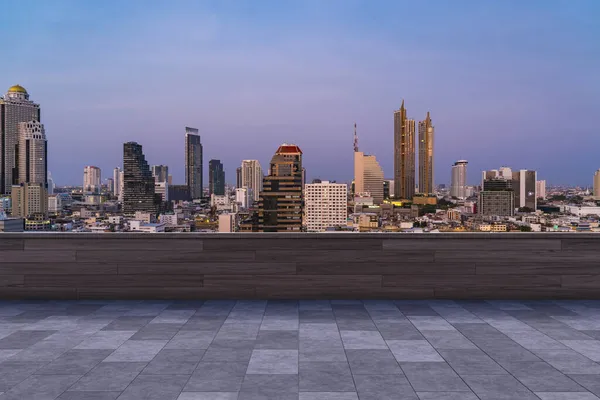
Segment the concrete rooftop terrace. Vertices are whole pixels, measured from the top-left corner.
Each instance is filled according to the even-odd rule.
[[[0,400],[237,400],[497,400],[592,400],[600,397],[600,301],[564,301],[340,300],[285,301],[281,300],[135,301],[0,301],[0,393]]]

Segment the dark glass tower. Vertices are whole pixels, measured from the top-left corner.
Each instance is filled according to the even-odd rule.
[[[203,160],[203,150],[198,131],[198,129],[186,127],[186,138],[185,155],[186,161],[185,165],[186,179],[186,184],[189,188],[190,195],[192,199],[199,199],[203,197],[203,172],[202,168]]]
[[[303,180],[302,153],[298,146],[291,144],[282,144],[271,160],[268,176],[263,178],[263,190],[260,194],[259,209],[259,232],[298,232],[302,230],[303,201]]]
[[[218,160],[213,159],[209,161],[209,195],[215,194],[216,195],[225,195],[225,173],[223,169],[223,164]]]
[[[123,209],[124,214],[132,215],[137,211],[152,213],[158,212],[158,206],[155,194],[155,181],[148,164],[142,151],[142,146],[135,142],[124,143],[123,164],[124,178]]]

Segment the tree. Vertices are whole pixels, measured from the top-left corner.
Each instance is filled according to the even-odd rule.
[[[532,230],[530,226],[527,226],[524,225],[520,226],[520,231],[523,232],[531,232]]]
[[[519,212],[529,213],[534,212],[534,210],[528,207],[520,207],[519,210]]]

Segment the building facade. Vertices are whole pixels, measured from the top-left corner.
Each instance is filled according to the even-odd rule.
[[[0,192],[9,195],[12,189],[13,184],[18,184],[20,180],[18,179],[19,167],[17,163],[19,138],[20,134],[20,123],[24,122],[35,121],[41,122],[40,106],[29,99],[29,94],[21,85],[16,85],[9,88],[6,94],[0,98]]]
[[[168,166],[164,165],[153,165],[152,168],[152,174],[156,182],[167,182],[169,174],[168,173]]]
[[[21,183],[17,185],[12,185],[11,196],[12,217],[30,218],[34,219],[38,217],[46,218],[48,213],[48,197],[47,190],[44,185],[38,184]]]
[[[313,183],[304,185],[305,213],[305,224],[307,232],[324,232],[327,228],[345,226],[347,222],[347,203],[348,189],[346,184],[332,183],[328,181],[322,181],[319,183]]]
[[[394,112],[394,194],[396,199],[412,199],[415,191],[415,121],[407,118],[407,113],[403,101],[400,109]]]
[[[593,186],[593,196],[596,198],[600,198],[600,169],[596,171],[594,175]]]
[[[467,196],[467,168],[468,162],[465,160],[459,160],[452,165],[450,195],[459,199],[465,199]]]
[[[83,185],[83,191],[86,192],[99,193],[101,188],[101,169],[95,166],[84,166]]]
[[[546,181],[544,180],[539,180],[537,181],[536,182],[536,194],[537,198],[546,199]]]
[[[16,159],[16,165],[18,168],[18,184],[27,183],[40,185],[47,189],[48,176],[47,169],[47,142],[43,125],[37,121],[30,121],[28,122],[23,122],[19,124],[19,134],[18,151]]]
[[[499,177],[484,180],[482,191],[480,191],[478,201],[478,214],[485,216],[514,216],[515,208],[515,198],[513,189],[512,180]]]
[[[419,185],[418,183],[419,192],[425,194],[430,194],[434,193],[434,128],[429,112],[428,112],[425,120],[419,122],[418,143],[419,155],[418,159],[419,165]]]
[[[155,193],[155,181],[152,175],[148,164],[142,151],[142,146],[135,142],[128,142],[124,144],[123,163],[124,186],[123,195],[123,213],[127,215],[133,215],[137,212],[156,213],[158,209]]]
[[[258,160],[243,160],[241,166],[241,187],[249,188],[250,195],[254,202],[258,202],[260,197],[260,193],[263,189],[263,180],[264,176],[262,168]]]
[[[213,194],[218,195],[225,195],[225,173],[223,168],[223,164],[219,160],[213,159],[209,161],[209,196]]]
[[[515,207],[518,208],[526,207],[534,211],[537,209],[537,197],[536,192],[537,172],[529,170],[520,170],[518,171],[514,171],[512,175],[513,185],[513,189],[515,193]]]
[[[260,192],[258,217],[258,231],[263,232],[300,232],[302,228],[303,206],[302,161],[302,152],[298,146],[293,144],[282,144],[271,159],[269,173],[264,179],[262,192]]]
[[[113,171],[113,192],[114,196],[119,197],[120,197],[121,189],[121,171],[119,167],[116,167]]]
[[[384,176],[383,171],[375,156],[371,155],[366,155],[362,152],[356,150],[354,153],[354,195],[369,193],[369,196],[372,197],[375,204],[382,204],[384,197]]]
[[[203,148],[201,143],[201,139],[198,133],[198,129],[186,127],[186,136],[185,155],[186,161],[185,166],[186,184],[189,188],[190,195],[192,199],[199,199],[203,197]]]

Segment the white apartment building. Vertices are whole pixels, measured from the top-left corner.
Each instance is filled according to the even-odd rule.
[[[540,180],[536,181],[536,194],[537,198],[540,198],[545,199],[546,197],[546,180]]]
[[[249,207],[251,202],[252,197],[251,196],[251,190],[245,187],[241,188],[237,188],[235,189],[236,201],[241,209],[245,209]]]
[[[83,189],[84,192],[100,192],[101,184],[101,171],[99,167],[93,166],[87,166],[84,168]]]
[[[331,183],[327,180],[319,183],[306,184],[304,188],[305,206],[305,223],[307,231],[312,232],[321,232],[330,227],[345,226],[347,222],[347,191],[348,189],[346,184]]]
[[[228,195],[216,195],[213,193],[210,198],[210,203],[211,207],[215,207],[219,211],[230,211],[232,208],[232,204],[230,199]]]
[[[258,160],[243,160],[241,166],[241,187],[250,189],[252,196],[253,201],[258,202],[260,197],[260,193],[263,188],[263,180],[264,176],[262,168]]]

